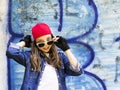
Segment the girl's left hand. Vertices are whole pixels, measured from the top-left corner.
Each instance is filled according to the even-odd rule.
[[[61,36],[57,36],[53,38],[55,45],[62,49],[64,51],[69,50],[67,49],[71,49],[70,48],[66,40],[66,39]]]

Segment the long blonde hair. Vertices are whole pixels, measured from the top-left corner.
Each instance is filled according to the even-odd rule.
[[[52,45],[50,50],[49,53],[50,58],[47,58],[42,51],[39,50],[35,43],[35,41],[34,41],[31,46],[31,58],[30,56],[31,69],[36,70],[34,71],[40,72],[41,70],[41,64],[42,64],[41,60],[41,56],[42,54],[44,59],[45,57],[46,62],[56,68],[61,68],[62,67],[62,63],[60,58],[57,52],[57,50],[55,45],[53,42],[53,45]]]

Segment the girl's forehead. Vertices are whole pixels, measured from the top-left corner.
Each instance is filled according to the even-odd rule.
[[[51,36],[51,34],[47,34],[49,35],[45,35],[37,38],[36,41],[37,42],[42,41],[53,38]]]

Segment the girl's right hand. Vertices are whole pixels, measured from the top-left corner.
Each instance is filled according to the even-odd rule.
[[[23,40],[22,38],[20,41],[24,41],[25,43],[25,47],[31,47],[32,39],[31,40],[31,35],[26,35]]]

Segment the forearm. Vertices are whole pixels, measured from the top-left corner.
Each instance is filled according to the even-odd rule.
[[[21,47],[23,44],[22,43],[20,44],[20,43],[17,43],[17,44],[14,43],[10,43],[9,47],[7,48],[7,50],[6,50],[6,55],[8,58],[10,58],[23,65],[25,65],[25,58],[24,58],[24,55],[22,51]],[[18,44],[18,45],[17,45]]]
[[[23,41],[19,42],[15,45],[17,45],[22,48],[25,46],[25,42]]]
[[[72,67],[73,65],[76,69],[78,66],[78,62],[76,58],[72,53],[70,50],[71,49],[69,49],[65,51],[66,56],[67,56],[69,61]]]

